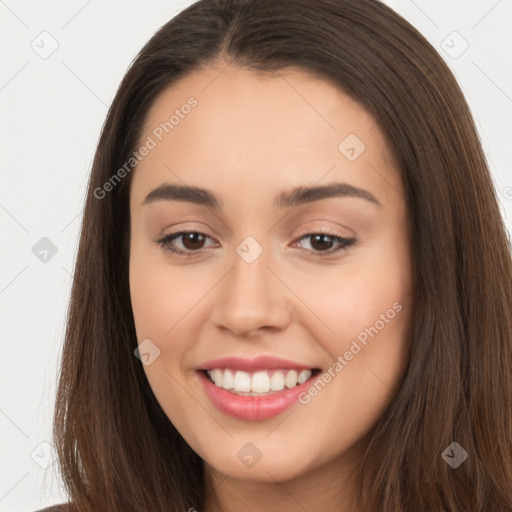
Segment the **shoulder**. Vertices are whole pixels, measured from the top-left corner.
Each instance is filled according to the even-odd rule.
[[[68,504],[61,504],[57,505],[54,505],[50,507],[36,511],[37,512],[68,512],[69,508]]]

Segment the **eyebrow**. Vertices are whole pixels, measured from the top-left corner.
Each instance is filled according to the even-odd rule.
[[[283,192],[278,195],[275,202],[275,207],[280,208],[295,207],[304,204],[335,197],[344,197],[361,198],[378,206],[382,207],[382,204],[369,191],[344,183],[333,183],[327,185],[295,188],[290,191]],[[212,192],[203,188],[192,186],[164,183],[149,193],[144,200],[142,204],[149,204],[158,201],[177,201],[188,202],[218,210],[222,208],[222,200]]]

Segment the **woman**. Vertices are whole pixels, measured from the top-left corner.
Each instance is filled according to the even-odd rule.
[[[54,433],[62,475],[71,499],[68,511],[150,511],[320,510],[392,512],[512,510],[512,265],[510,248],[493,185],[467,104],[449,69],[428,42],[394,11],[374,0],[201,0],[179,13],[148,42],[128,71],[110,109],[93,163],[81,232],[55,414]]]

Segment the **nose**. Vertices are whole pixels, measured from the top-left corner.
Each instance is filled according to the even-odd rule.
[[[254,261],[249,263],[237,254],[234,256],[232,268],[218,285],[215,305],[212,312],[212,321],[217,328],[227,330],[240,337],[250,337],[260,330],[271,331],[278,331],[286,328],[292,318],[292,305],[289,299],[288,289],[276,275],[276,271],[268,267],[268,259],[265,251]]]

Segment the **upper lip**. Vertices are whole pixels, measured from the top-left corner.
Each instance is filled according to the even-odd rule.
[[[198,369],[201,370],[209,370],[217,368],[226,368],[250,372],[272,369],[293,369],[300,370],[315,369],[310,365],[306,365],[296,362],[272,356],[259,356],[253,359],[248,359],[235,356],[229,356],[208,361],[202,364]]]

